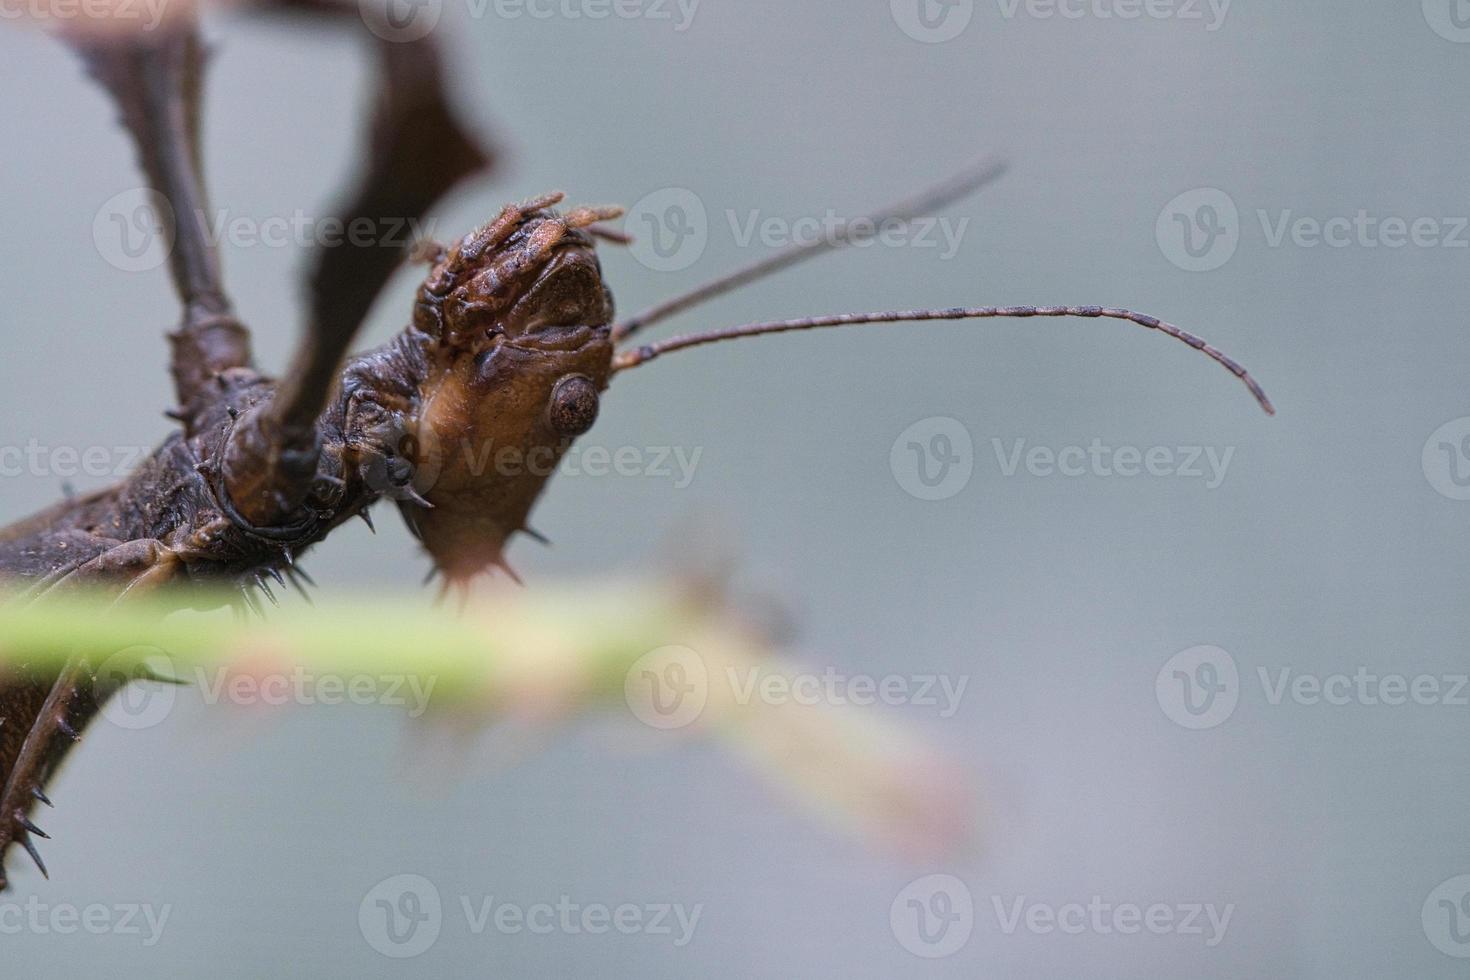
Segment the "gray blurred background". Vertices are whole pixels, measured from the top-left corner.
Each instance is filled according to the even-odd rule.
[[[1470,504],[1458,499],[1470,405],[1465,309],[1470,137],[1459,106],[1470,74],[1466,3],[1197,5],[1106,0],[1066,8],[993,0],[928,9],[930,33],[912,4],[703,0],[691,18],[648,0],[638,18],[549,16],[445,0],[441,26],[464,111],[509,151],[508,166],[443,206],[437,227],[457,235],[512,200],[558,186],[578,201],[633,203],[669,187],[689,190],[707,211],[704,249],[687,268],[661,273],[626,251],[602,249],[622,311],[631,311],[766,252],[729,222],[858,214],[996,149],[1014,164],[1005,181],[950,211],[970,220],[957,252],[893,243],[826,259],[683,317],[688,328],[777,316],[926,304],[1097,303],[1141,308],[1203,334],[1256,371],[1281,411],[1268,420],[1229,376],[1186,348],[1123,323],[1038,321],[853,330],[682,353],[618,382],[591,442],[703,452],[690,485],[654,476],[558,479],[536,515],[556,549],[520,543],[510,556],[529,583],[646,565],[700,528],[726,528],[747,590],[780,595],[801,628],[792,653],[817,670],[971,678],[954,718],[914,705],[881,711],[961,761],[985,802],[982,852],[946,860],[903,861],[831,832],[713,746],[629,753],[619,718],[508,759],[493,733],[446,756],[390,710],[299,710],[262,717],[207,710],[189,693],[165,724],[141,733],[98,724],[52,791],[50,884],[18,863],[9,901],[171,907],[156,946],[129,935],[0,934],[0,973],[27,977],[65,968],[117,977],[639,976],[1352,977],[1464,975],[1469,855],[1466,692],[1428,704],[1272,702],[1279,677],[1368,674],[1440,677],[1444,696],[1467,669]],[[6,353],[0,445],[132,447],[166,433],[165,330],[177,316],[165,274],[119,270],[94,243],[94,221],[113,196],[138,187],[130,147],[70,56],[34,29],[0,31]],[[248,220],[323,211],[357,155],[370,49],[350,31],[237,16],[216,17],[206,145],[214,205]],[[692,942],[647,935],[473,935],[457,900],[703,904]],[[1112,445],[1234,452],[1220,485],[1208,477],[1006,474],[995,448]],[[228,280],[266,366],[282,366],[297,328],[299,248],[226,246]],[[307,563],[328,594],[416,588],[428,565],[388,510],[376,536],[347,527]],[[382,957],[358,929],[358,906],[377,883],[403,873],[430,879],[446,902],[442,936],[413,960]],[[1134,935],[1007,926],[1014,907],[1056,909],[1094,899],[1113,904],[1234,907],[1222,940],[1180,929]],[[939,501],[916,498],[900,433],[931,418],[955,418],[972,440],[971,478]],[[1184,727],[1172,657],[1202,644],[1228,651],[1239,677],[1216,693],[1237,707]],[[954,951],[929,944],[903,923],[910,883],[933,873],[973,917]],[[59,473],[6,476],[0,520],[17,519],[59,496]],[[403,325],[414,281],[406,274],[374,312],[373,344]],[[1358,224],[1339,244],[1315,243],[1300,218]],[[1395,248],[1390,216],[1420,232]]]

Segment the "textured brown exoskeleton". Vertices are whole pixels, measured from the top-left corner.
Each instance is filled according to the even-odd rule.
[[[181,16],[145,39],[73,40],[93,73],[112,94],[137,144],[145,174],[177,219],[170,269],[184,307],[181,326],[171,336],[180,428],[122,485],[60,505],[0,533],[0,575],[23,585],[26,602],[77,586],[103,586],[118,596],[158,587],[235,584],[250,607],[268,577],[297,584],[296,556],[384,498],[394,501],[450,586],[499,565],[508,539],[521,531],[557,460],[597,418],[599,396],[614,376],[676,349],[738,337],[857,323],[1042,316],[1121,319],[1164,332],[1208,354],[1245,383],[1268,412],[1266,395],[1240,366],[1201,341],[1149,316],[1098,307],[995,307],[846,315],[754,324],[641,346],[625,343],[641,329],[709,298],[821,252],[872,236],[880,225],[929,211],[997,176],[998,167],[983,165],[917,198],[845,227],[823,244],[794,248],[619,324],[595,251],[595,239],[627,240],[599,224],[621,214],[614,208],[578,208],[558,214],[559,193],[510,208],[451,247],[424,246],[418,255],[431,263],[405,331],[380,349],[343,362],[368,308],[403,256],[400,249],[343,246],[319,251],[312,270],[309,327],[287,375],[277,384],[253,367],[248,332],[233,314],[206,227],[197,133],[202,51],[192,22]],[[421,217],[450,187],[487,166],[489,155],[459,126],[443,95],[436,52],[424,41],[378,46],[383,68],[366,173],[343,215],[379,220]],[[31,814],[50,773],[110,691],[79,661],[61,673],[0,675],[0,889],[5,851],[17,842],[39,863]],[[482,465],[509,450],[517,465]]]

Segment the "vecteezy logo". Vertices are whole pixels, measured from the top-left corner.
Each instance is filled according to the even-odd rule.
[[[1422,467],[1426,478],[1433,489],[1446,498],[1462,501],[1470,500],[1470,417],[1463,417],[1449,422],[1437,429],[1425,443],[1422,453]]]
[[[958,420],[947,417],[932,417],[920,421],[904,430],[893,443],[890,453],[890,469],[903,491],[921,500],[936,501],[951,498],[965,489],[973,476],[974,462],[973,440],[967,428]]]
[[[392,456],[374,455],[366,458],[362,464],[364,482],[374,490],[398,501],[427,495],[436,484],[444,466],[445,454],[434,426],[430,424],[416,425],[395,417],[376,427],[373,442],[392,451]],[[467,455],[489,454],[495,447],[479,448],[465,445]]]
[[[167,261],[175,240],[176,216],[171,206],[161,194],[146,188],[137,188],[117,194],[103,204],[94,218],[93,231],[94,243],[102,257],[111,265],[125,272],[140,272],[158,268]]]
[[[935,959],[951,956],[968,944],[974,925],[974,908],[972,894],[964,882],[952,875],[934,874],[917,879],[904,888],[893,901],[890,910],[890,923],[893,934],[903,948],[920,958]]]
[[[630,208],[624,222],[624,230],[634,238],[631,250],[635,258],[648,268],[658,272],[674,272],[689,268],[701,258],[708,244],[710,229],[707,211],[702,200],[693,192],[684,188],[665,188],[646,195]]]
[[[176,676],[173,660],[157,648],[132,648],[119,652],[101,663],[92,673],[94,696],[102,704],[101,713],[103,718],[120,728],[131,731],[139,731],[151,728],[163,722],[171,713],[177,697],[177,685],[170,680]]]
[[[964,32],[972,20],[975,7],[974,0],[889,0],[894,21],[910,38],[925,43],[941,43],[954,39]]]
[[[363,21],[374,34],[385,41],[402,43],[420,40],[432,32],[439,22],[443,9],[443,0],[358,0],[359,13]]]
[[[1448,40],[1459,43],[1470,43],[1470,0],[1423,0],[1422,5],[1424,17],[1431,28],[1439,35]]]
[[[668,730],[683,728],[699,719],[707,704],[709,692],[708,670],[702,658],[695,650],[681,646],[667,646],[655,650],[639,658],[626,673],[624,688],[625,700],[633,714],[645,724],[655,729]]]
[[[1178,653],[1163,666],[1156,677],[1156,697],[1164,713],[1177,724],[1188,729],[1201,730],[1217,727],[1230,718],[1237,706],[1240,694],[1239,674],[1235,661],[1225,650],[1212,646],[1199,646]]]
[[[1470,958],[1470,875],[1458,875],[1440,884],[1427,896],[1421,911],[1421,920],[1426,937],[1441,952],[1448,956],[1461,959]]]
[[[435,945],[442,927],[442,904],[440,894],[432,882],[419,875],[404,874],[386,879],[369,891],[362,901],[359,910],[359,927],[364,939],[378,952],[390,958],[403,959],[419,956]]]
[[[1238,209],[1232,198],[1223,191],[1213,188],[1202,188],[1183,193],[1168,203],[1160,213],[1156,223],[1156,240],[1165,257],[1176,266],[1187,271],[1200,272],[1213,271],[1225,265],[1235,255],[1240,239],[1240,222]]]

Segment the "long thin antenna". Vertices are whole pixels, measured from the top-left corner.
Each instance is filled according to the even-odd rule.
[[[818,255],[873,238],[894,222],[905,222],[930,214],[998,179],[1007,170],[1007,163],[987,155],[944,181],[866,217],[842,223],[829,235],[817,241],[791,245],[742,269],[659,304],[614,326],[611,339],[616,344],[648,326]]]
[[[1154,317],[1123,309],[1081,306],[1052,306],[1048,307],[988,307],[845,314],[756,323],[679,337],[621,352],[614,358],[613,369],[615,373],[636,367],[677,350],[748,337],[811,329],[866,324],[1000,318],[1052,317],[1057,318],[1102,318],[1122,320],[1165,333],[1210,357],[1244,383],[1267,414],[1274,415],[1275,410],[1263,389],[1240,364],[1200,338]]]

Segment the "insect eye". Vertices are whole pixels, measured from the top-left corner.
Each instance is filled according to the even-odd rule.
[[[581,375],[569,375],[559,380],[553,390],[548,408],[548,415],[551,426],[559,433],[566,436],[577,436],[589,431],[597,419],[599,408],[599,394],[597,388],[589,378]]]

